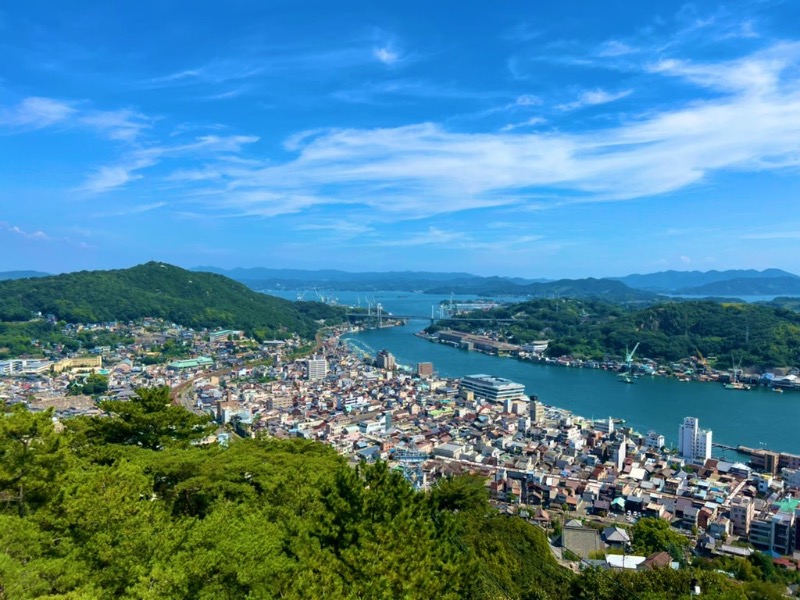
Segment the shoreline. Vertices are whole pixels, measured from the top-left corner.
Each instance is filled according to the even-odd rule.
[[[798,456],[794,453],[768,449],[769,448],[756,449],[740,444],[733,445],[716,442],[711,445],[718,452],[716,456],[712,454],[711,458],[727,462],[745,462],[752,465],[752,458],[770,453],[779,456]],[[569,409],[552,404],[541,402],[547,409],[560,414],[565,417],[570,417],[581,421],[594,427],[596,420],[587,418]],[[374,354],[369,350],[359,347],[353,343],[353,338],[342,338],[343,334],[336,336],[357,359],[362,360],[366,357],[374,358]],[[619,417],[610,417],[618,425],[629,428],[631,432],[635,432],[631,426],[627,425],[627,419],[623,416]],[[399,369],[410,376],[414,374],[413,368],[403,365],[398,365]],[[413,335],[433,342],[437,342],[422,332],[418,332]],[[724,454],[728,452],[733,452],[737,454],[736,459],[730,460]],[[534,364],[550,365],[555,363],[546,363],[539,361],[526,361],[518,359],[522,362],[530,362]],[[456,380],[460,383],[465,375],[457,377],[446,377],[445,379]],[[675,446],[669,446],[665,444],[664,448],[671,450],[676,450]],[[459,349],[447,342],[442,344]],[[652,429],[658,435],[663,435],[659,431]],[[356,333],[359,331],[348,331],[347,333]],[[481,354],[492,355],[481,351]],[[676,454],[675,458],[680,458]],[[719,455],[721,450],[722,456]]]
[[[552,358],[541,355],[528,355],[520,356],[520,354],[487,352],[478,348],[463,348],[454,342],[440,340],[437,336],[428,334],[423,330],[413,334],[414,336],[432,343],[440,344],[461,350],[502,358],[512,358],[520,362],[524,362],[571,368],[581,368],[608,371],[620,375],[627,372],[620,368],[624,365],[616,361],[603,361],[578,359],[568,355]],[[716,383],[726,386],[731,384],[729,375],[716,373],[712,375],[700,375],[675,372],[669,374],[664,367],[660,366],[651,372],[634,372],[632,379],[640,379],[646,377],[661,377],[674,379],[681,382]],[[800,391],[800,386],[777,386],[761,383],[761,378],[755,381],[753,375],[745,378],[748,383],[742,383],[741,387],[727,388],[731,391],[749,391],[759,388],[767,389],[780,393],[787,391]]]

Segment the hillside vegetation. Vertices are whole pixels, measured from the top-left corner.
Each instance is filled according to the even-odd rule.
[[[295,332],[305,338],[312,338],[319,325],[314,321],[321,319],[337,322],[342,319],[342,309],[311,302],[295,303],[255,292],[244,285],[220,275],[194,272],[157,262],[150,262],[129,269],[102,271],[86,271],[39,278],[0,281],[0,321],[27,321],[33,313],[52,314],[58,319],[71,323],[85,323],[134,320],[145,317],[161,318],[182,325],[197,328],[221,327],[242,329],[259,338],[284,337]]]
[[[516,517],[502,516],[489,506],[483,480],[470,476],[444,480],[427,493],[415,492],[402,476],[382,463],[353,469],[327,445],[301,440],[238,440],[229,448],[195,445],[209,430],[202,418],[170,405],[168,388],[143,389],[130,401],[109,401],[102,405],[110,416],[67,420],[62,431],[55,429],[51,413],[30,413],[20,406],[0,413],[0,593],[1,599],[233,599],[480,599],[645,598],[652,600],[687,598],[691,579],[697,576],[710,599],[745,600],[747,590],[712,571],[690,570],[616,574],[589,570],[578,576],[556,564],[541,530]]]
[[[508,340],[518,343],[541,339],[551,339],[548,354],[552,356],[572,355],[600,359],[606,356],[621,356],[629,348],[640,342],[638,355],[666,361],[675,361],[697,354],[698,349],[705,357],[717,356],[721,368],[728,368],[733,360],[745,365],[765,368],[800,365],[800,314],[784,308],[766,305],[704,301],[665,302],[638,309],[630,308],[607,302],[585,300],[534,300],[500,307],[487,312],[476,313],[476,318],[516,318],[518,322],[497,325]],[[442,321],[438,326],[477,332],[488,325],[483,321]]]

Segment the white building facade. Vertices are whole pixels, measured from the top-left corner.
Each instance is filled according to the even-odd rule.
[[[324,358],[315,357],[307,360],[307,367],[308,369],[307,376],[309,380],[316,380],[323,379],[327,376],[328,368],[327,360]]]
[[[705,461],[711,457],[712,443],[712,430],[704,430],[699,427],[699,419],[692,417],[685,417],[679,429],[678,446],[680,456],[686,459],[692,460]]]

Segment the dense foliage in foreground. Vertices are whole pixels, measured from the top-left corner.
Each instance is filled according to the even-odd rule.
[[[706,357],[718,357],[718,368],[727,369],[734,360],[744,366],[775,367],[800,365],[800,313],[769,305],[704,301],[685,301],[665,302],[638,309],[600,301],[554,299],[537,300],[502,306],[491,311],[475,313],[478,318],[515,318],[516,322],[498,324],[505,337],[517,343],[540,339],[551,339],[548,354],[552,356],[572,355],[598,359],[608,356],[623,356],[626,349],[640,343],[637,355],[668,361],[676,361],[700,353]],[[438,325],[468,331],[477,331],[487,327],[486,321],[443,321]]]
[[[0,282],[0,321],[28,321],[33,313],[52,314],[58,319],[71,323],[92,323],[114,321],[131,321],[146,317],[162,318],[168,321],[193,328],[210,328],[217,327],[242,329],[259,338],[283,337],[293,333],[312,339],[319,325],[314,321],[321,319],[336,322],[343,320],[343,309],[312,302],[295,303],[256,292],[244,285],[220,275],[189,271],[161,263],[151,262],[128,269],[71,273],[62,275]]]
[[[745,589],[710,571],[661,571],[618,575],[590,570],[578,576],[556,564],[541,530],[518,518],[502,516],[489,507],[483,481],[470,476],[445,480],[428,493],[416,493],[399,474],[381,464],[354,469],[325,445],[304,441],[238,440],[228,448],[192,445],[209,431],[208,422],[168,403],[168,389],[142,390],[133,401],[104,403],[110,417],[70,419],[63,430],[54,427],[50,413],[30,413],[18,406],[0,418],[0,598],[150,598],[154,599],[325,598],[468,598],[687,598],[692,577],[699,577],[708,598],[745,599]]]

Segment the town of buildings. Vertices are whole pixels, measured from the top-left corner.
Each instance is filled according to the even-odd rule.
[[[667,449],[663,435],[651,431],[643,435],[608,418],[592,421],[543,404],[514,382],[488,375],[472,375],[459,379],[438,378],[431,363],[419,363],[415,374],[401,370],[390,352],[383,351],[371,362],[356,356],[333,330],[312,357],[294,360],[286,358],[302,344],[296,339],[258,344],[235,332],[195,331],[150,319],[147,323],[108,324],[135,341],[130,344],[50,361],[21,359],[1,362],[0,394],[6,403],[25,402],[33,411],[53,407],[58,418],[100,413],[94,398],[68,395],[71,383],[91,372],[102,372],[110,380],[106,397],[126,399],[140,386],[166,385],[185,392],[179,395],[190,409],[210,414],[220,424],[219,441],[245,437],[306,438],[330,445],[353,462],[386,460],[419,488],[428,488],[439,478],[468,471],[485,476],[492,501],[502,510],[520,515],[550,531],[558,524],[561,544],[588,562],[590,552],[627,544],[627,527],[642,516],[665,519],[691,539],[698,554],[744,556],[756,549],[773,553],[794,565],[800,545],[800,456],[753,450],[752,465],[710,458],[712,435],[690,416],[680,424],[679,453]],[[187,358],[146,364],[141,360],[169,341],[185,346]],[[600,565],[610,568],[646,568],[657,559],[609,556]]]

